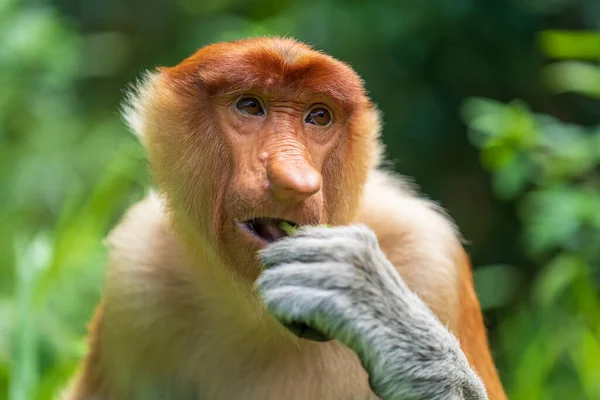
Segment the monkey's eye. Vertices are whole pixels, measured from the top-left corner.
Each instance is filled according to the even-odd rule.
[[[236,108],[241,112],[248,115],[260,116],[264,116],[264,111],[259,100],[253,97],[244,97],[239,100],[236,104]]]
[[[330,111],[324,107],[319,106],[312,109],[305,118],[305,122],[320,126],[325,126],[329,125],[332,119]]]

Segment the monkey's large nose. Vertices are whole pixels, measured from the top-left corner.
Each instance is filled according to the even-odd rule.
[[[306,160],[286,160],[281,158],[276,160],[271,160],[267,165],[267,175],[270,185],[270,189],[273,195],[280,201],[293,202],[300,202],[305,199],[316,193],[321,189],[322,181],[322,175]]]

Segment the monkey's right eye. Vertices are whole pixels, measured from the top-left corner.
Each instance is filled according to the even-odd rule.
[[[261,104],[257,98],[251,97],[244,97],[239,100],[236,104],[237,110],[247,115],[262,116],[265,114]]]

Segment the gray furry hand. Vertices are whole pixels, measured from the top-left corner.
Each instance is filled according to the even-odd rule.
[[[346,345],[356,353],[368,373],[373,391],[383,399],[487,399],[484,387],[469,365],[456,339],[440,322],[423,302],[410,290],[380,249],[375,233],[363,226],[329,228],[309,227],[299,230],[296,235],[284,238],[268,246],[261,254],[265,270],[256,282],[267,308],[279,321],[288,326],[305,325]]]

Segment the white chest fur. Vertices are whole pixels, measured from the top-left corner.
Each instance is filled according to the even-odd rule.
[[[220,270],[193,266],[183,254],[155,200],[151,197],[134,207],[123,222],[108,239],[110,262],[106,285],[100,351],[104,369],[113,391],[102,394],[100,398],[136,400],[200,399],[204,400],[301,399],[375,399],[369,388],[367,375],[353,352],[336,342],[318,343],[294,339],[255,302],[251,288],[234,282]],[[132,230],[126,225],[141,223],[145,226]],[[127,232],[137,231],[135,237]],[[234,292],[237,296],[225,295]]]
[[[106,369],[113,372],[109,378],[119,389],[119,395],[111,395],[107,398],[148,399],[200,399],[204,400],[267,399],[338,399],[342,400],[351,399],[363,400],[376,398],[369,389],[367,375],[354,354],[338,342],[316,343],[290,338],[287,333],[279,332],[279,336],[260,337],[266,333],[260,328],[255,331],[221,333],[214,327],[201,330],[184,332],[169,343],[161,342],[151,342],[148,337],[136,341],[132,335],[119,343],[106,337],[111,342],[104,346],[106,361],[112,365]],[[180,323],[170,328],[178,330],[183,327]],[[123,358],[120,354],[127,354],[127,359]],[[126,352],[121,346],[129,347]],[[259,337],[247,337],[254,334]]]

